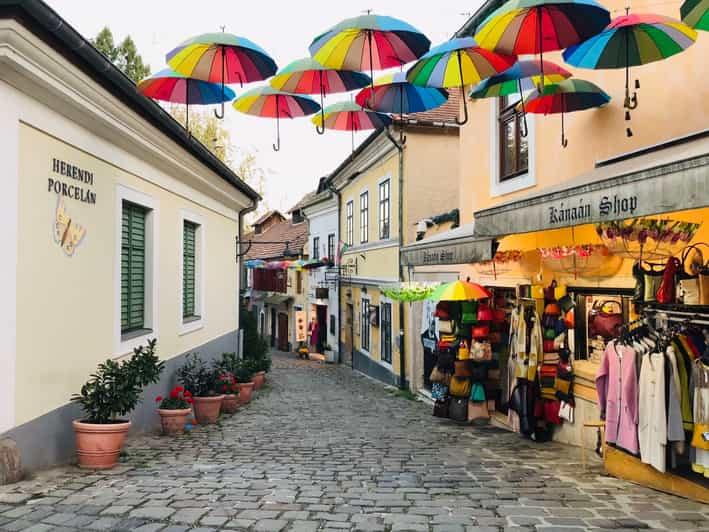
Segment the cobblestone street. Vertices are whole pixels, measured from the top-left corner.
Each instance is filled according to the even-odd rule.
[[[555,531],[601,529],[709,530],[709,507],[656,492],[600,475],[598,462],[584,474],[578,450],[557,444],[536,444],[521,440],[519,436],[491,427],[459,426],[432,418],[429,405],[401,397],[347,368],[295,360],[293,356],[276,355],[268,387],[257,393],[254,401],[218,426],[199,428],[179,439],[154,436],[132,437],[120,467],[107,473],[93,473],[67,467],[46,472],[20,484],[0,488],[0,529],[4,531],[135,530],[146,532],[167,532],[247,529],[257,532],[353,531],[358,532],[462,532],[512,530]]]

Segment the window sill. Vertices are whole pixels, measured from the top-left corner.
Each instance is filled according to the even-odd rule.
[[[142,329],[138,329],[121,333],[121,342],[125,342],[151,334],[153,331],[152,329],[144,328]]]
[[[114,353],[114,359],[118,359],[130,354],[137,347],[147,345],[148,340],[158,335],[154,329],[146,328],[121,333],[119,345],[118,344]]]
[[[205,327],[203,316],[192,316],[183,319],[178,335],[181,336],[195,332],[204,328]]]

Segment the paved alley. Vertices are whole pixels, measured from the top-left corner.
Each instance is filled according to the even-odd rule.
[[[431,417],[429,405],[400,397],[348,368],[297,360],[291,355],[276,355],[268,387],[257,393],[254,401],[218,426],[197,429],[177,439],[149,435],[131,438],[120,468],[104,473],[90,473],[70,466],[46,472],[20,484],[0,488],[0,531],[138,530],[144,532],[164,532],[230,530],[310,532],[322,531],[385,532],[465,532],[511,530],[561,531],[598,529],[629,530],[650,528],[670,530],[709,530],[709,507],[602,476],[597,466],[584,474],[578,451],[555,443],[539,445],[521,440],[518,435],[490,427],[460,426]]]

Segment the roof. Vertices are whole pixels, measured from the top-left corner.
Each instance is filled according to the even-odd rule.
[[[144,119],[154,126],[215,173],[254,202],[261,199],[259,194],[241,179],[231,169],[191,135],[158,104],[138,91],[134,82],[129,78],[56,12],[41,0],[0,0],[0,18],[12,18],[18,21],[62,55]]]
[[[285,215],[284,217],[278,210],[270,210],[263,215],[257,220],[255,222],[251,224],[252,227],[255,226],[262,224],[270,218],[275,215],[278,215],[281,219],[285,219]]]
[[[461,94],[459,88],[453,88],[448,90],[448,99],[446,103],[434,109],[418,113],[404,115],[404,120],[410,125],[423,124],[446,124],[455,125],[460,112]],[[398,117],[394,115],[395,121],[398,121]]]
[[[242,240],[253,242],[251,248],[246,255],[246,259],[261,259],[265,260],[274,259],[280,259],[284,258],[283,254],[287,243],[290,251],[295,254],[301,255],[303,251],[304,246],[308,239],[308,233],[309,229],[307,221],[294,224],[290,218],[276,223],[270,226],[259,234],[251,233]],[[259,242],[267,242],[260,245]]]
[[[311,201],[313,199],[317,196],[317,191],[311,191],[298,201],[292,208],[287,211],[289,214],[302,209],[306,205],[308,205]]]
[[[477,10],[455,34],[454,37],[461,37],[474,36],[477,32],[479,25],[494,11],[503,5],[506,0],[488,0]]]

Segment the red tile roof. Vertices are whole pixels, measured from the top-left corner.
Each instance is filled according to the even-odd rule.
[[[293,225],[291,218],[286,220],[277,222],[272,225],[259,234],[251,232],[243,237],[244,241],[252,240],[254,244],[246,255],[246,259],[260,259],[267,260],[272,259],[276,260],[284,258],[283,254],[286,246],[286,242],[291,253],[301,255],[304,246],[308,239],[308,222],[304,221]],[[268,242],[270,243],[259,244],[257,242]]]
[[[448,101],[440,107],[424,112],[404,115],[405,119],[410,121],[454,123],[460,112],[461,93],[459,88],[452,88],[448,90],[449,96]],[[394,115],[395,122],[398,120],[398,115]]]

